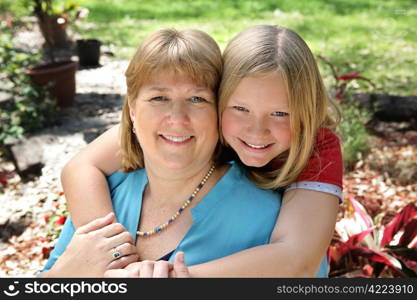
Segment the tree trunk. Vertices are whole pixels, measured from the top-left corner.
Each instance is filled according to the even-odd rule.
[[[49,15],[43,14],[43,18],[38,18],[38,23],[43,36],[47,42],[47,46],[53,49],[64,49],[70,47],[70,43],[68,38],[66,29],[68,24],[67,20],[64,15]],[[59,19],[61,23],[58,22]]]

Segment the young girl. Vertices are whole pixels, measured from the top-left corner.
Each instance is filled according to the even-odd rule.
[[[314,57],[307,45],[295,32],[285,28],[274,26],[253,26],[241,32],[229,43],[224,52],[224,70],[219,92],[219,113],[222,142],[233,149],[242,163],[248,166],[248,176],[259,186],[269,189],[282,188],[284,194],[281,211],[269,244],[249,249],[221,259],[190,267],[190,275],[197,277],[217,276],[280,277],[313,277],[319,268],[327,268],[326,263],[322,260],[333,233],[342,185],[342,167],[341,151],[338,138],[331,131],[335,124],[328,112],[329,101]],[[121,168],[118,140],[118,126],[111,129],[89,145],[68,163],[62,172],[62,181],[75,227],[105,215],[112,210],[108,189],[105,177]]]

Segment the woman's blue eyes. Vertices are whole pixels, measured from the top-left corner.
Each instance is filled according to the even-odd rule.
[[[200,103],[207,102],[207,100],[201,97],[195,96],[191,97],[190,100],[189,98],[190,102],[195,103]]]
[[[154,97],[150,99],[150,101],[154,101],[159,102],[167,101],[168,100],[167,98],[162,96],[157,96],[159,97]]]
[[[191,103],[199,103],[208,102],[205,98],[196,96],[193,96],[188,99]],[[158,96],[150,99],[150,101],[160,102],[169,101],[169,98],[162,96]]]

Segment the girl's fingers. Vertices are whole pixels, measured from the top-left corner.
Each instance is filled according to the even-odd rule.
[[[175,255],[173,267],[177,278],[189,278],[190,276],[188,268],[185,263],[184,256],[184,252],[179,252]]]
[[[114,221],[114,213],[112,212],[107,215],[101,218],[96,219],[82,226],[81,226],[77,229],[77,233],[81,234],[85,234],[94,231],[98,230],[110,224]]]
[[[173,265],[169,262],[165,261],[158,261],[154,263],[153,276],[153,277],[158,278],[168,278],[169,276],[169,272],[173,269]]]
[[[114,269],[112,270],[108,270],[104,273],[104,277],[107,278],[119,278],[134,277],[128,270],[122,269]]]
[[[139,275],[141,264],[141,262],[137,262],[139,261],[132,263],[131,263],[125,267],[125,270],[127,270],[131,273],[133,274],[137,274],[138,277]]]
[[[152,278],[153,276],[154,266],[155,262],[154,261],[150,261],[147,260],[143,261],[142,260],[140,267],[140,272],[139,277],[142,278]]]

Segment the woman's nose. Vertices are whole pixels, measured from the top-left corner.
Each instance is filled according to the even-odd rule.
[[[190,119],[189,120],[189,115],[186,104],[181,101],[173,101],[170,112],[169,117],[170,115],[170,121],[176,123],[187,123]]]

